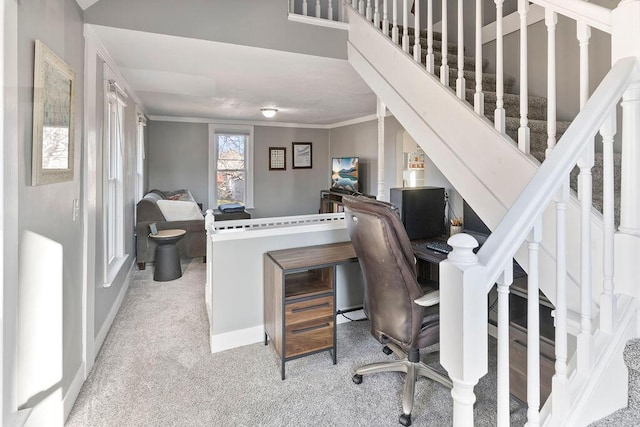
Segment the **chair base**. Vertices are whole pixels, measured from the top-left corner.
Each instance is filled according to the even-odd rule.
[[[379,372],[404,372],[406,375],[402,403],[403,413],[398,420],[402,425],[407,426],[411,425],[411,412],[413,407],[415,392],[415,385],[418,377],[422,376],[430,379],[448,387],[452,389],[452,381],[446,376],[438,372],[420,361],[419,352],[415,350],[408,354],[403,351],[400,347],[393,343],[387,343],[384,352],[389,355],[387,348],[402,359],[388,362],[379,362],[366,365],[357,369],[353,378],[354,383],[359,384],[363,381],[361,376]]]

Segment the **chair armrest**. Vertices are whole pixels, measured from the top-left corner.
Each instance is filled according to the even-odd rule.
[[[434,306],[435,305],[439,303],[439,291],[434,291],[426,294],[421,297],[414,300],[415,303],[421,306],[428,307]]]

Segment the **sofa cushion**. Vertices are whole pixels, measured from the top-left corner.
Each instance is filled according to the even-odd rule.
[[[169,200],[157,200],[157,204],[166,220],[169,221],[198,220],[202,220],[204,218],[196,203],[191,201]]]

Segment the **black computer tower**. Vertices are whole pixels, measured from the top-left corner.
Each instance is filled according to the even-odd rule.
[[[445,234],[445,195],[444,188],[432,187],[408,187],[404,188],[394,188],[390,189],[390,202],[398,207],[402,221],[405,226],[408,235],[411,240],[438,237]]]

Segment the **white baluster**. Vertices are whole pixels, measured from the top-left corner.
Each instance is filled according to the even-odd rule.
[[[591,27],[582,22],[578,21],[577,24],[577,37],[579,41],[580,55],[580,106],[581,110],[586,103],[589,97],[589,40],[591,36]]]
[[[334,20],[333,13],[333,0],[328,0],[328,4],[327,17],[329,20]]]
[[[528,33],[528,25],[527,18],[529,7],[529,0],[518,0],[518,11],[520,15],[520,126],[518,130],[518,146],[521,151],[528,154],[530,151],[530,130],[528,124]]]
[[[440,80],[442,84],[448,87],[449,85],[449,77],[448,54],[448,28],[447,19],[448,15],[447,6],[447,0],[442,0],[442,15],[441,44],[441,53],[442,55],[440,71]]]
[[[416,1],[414,4],[414,47],[413,57],[416,62],[421,63],[421,55],[420,32],[420,9],[419,7],[420,1]]]
[[[402,48],[405,52],[409,53],[409,49],[408,16],[408,10],[407,8],[408,4],[408,0],[403,0],[403,25]]]
[[[375,0],[374,6],[375,4],[373,19],[374,26],[377,28],[380,28],[380,19],[379,4],[379,0]]]
[[[566,238],[567,234],[566,209],[569,198],[569,180],[567,176],[564,183],[560,188],[556,196],[556,291],[555,314],[555,372],[552,378],[552,415],[556,425],[563,425],[562,421],[568,410],[567,388],[568,384],[567,356],[568,352],[567,341],[567,290],[566,286],[567,280],[567,263]]]
[[[320,0],[316,0],[315,11],[315,17],[317,18],[321,18],[321,7]]]
[[[589,41],[591,34],[591,29],[583,22],[578,21],[576,24],[577,28],[577,38],[579,42],[580,57],[579,74],[579,104],[581,111],[589,97]],[[579,197],[581,193],[579,187],[577,188]],[[578,181],[578,186],[580,185]]]
[[[359,0],[353,0],[352,1],[352,6],[354,9],[358,9]],[[361,1],[363,0],[360,0]]]
[[[426,67],[427,71],[432,74],[435,72],[433,46],[433,0],[427,0],[427,46]]]
[[[309,15],[308,14],[308,7],[307,0],[303,0],[302,5],[302,14],[305,16]]]
[[[365,4],[364,0],[359,0],[358,9],[359,13],[364,16],[365,14]]]
[[[527,417],[528,419],[527,426],[535,426],[539,425],[540,419],[539,413],[540,403],[540,345],[539,302],[539,244],[542,239],[542,228],[541,221],[539,218],[531,233],[529,244],[529,262],[527,300],[527,400],[528,406]]]
[[[545,24],[547,28],[547,34],[548,42],[547,51],[548,55],[547,62],[547,132],[548,136],[547,141],[547,147],[545,155],[548,156],[551,150],[555,147],[556,141],[556,53],[555,30],[557,23],[557,13],[549,9],[545,9]]]
[[[392,15],[392,21],[393,25],[392,32],[392,41],[397,44],[399,36],[399,32],[397,24],[397,12],[398,0],[392,0],[393,2]]]
[[[389,24],[387,8],[388,8],[387,1],[388,0],[383,0],[383,11],[382,30],[383,34],[387,36],[389,35]]]
[[[614,108],[608,119],[604,122],[600,130],[603,141],[603,248],[604,255],[603,276],[603,291],[600,298],[600,329],[605,332],[612,333],[615,317],[616,298],[614,294],[614,246],[615,224],[614,201],[614,167],[613,150],[614,138],[616,131],[616,111]]]
[[[458,0],[458,18],[457,22],[458,26],[458,42],[457,40],[458,48],[458,59],[457,57],[458,73],[456,83],[457,96],[464,101],[466,97],[466,82],[464,76],[464,35],[463,4],[463,0]]]
[[[367,0],[366,5],[366,17],[367,21],[372,21],[373,13],[372,14],[371,0]]]
[[[581,229],[580,284],[581,302],[580,306],[581,314],[581,330],[578,336],[578,348],[577,367],[580,374],[587,375],[591,370],[593,362],[592,357],[593,346],[592,325],[592,312],[591,253],[591,222],[592,200],[592,176],[591,172],[594,162],[594,143],[592,139],[577,162],[580,170],[578,178],[579,197],[581,205]]]
[[[476,0],[475,43],[475,57],[476,55],[475,70],[476,88],[474,96],[474,109],[477,114],[484,117],[484,95],[482,85],[483,72],[482,49],[482,37],[483,15],[483,9],[482,0]]]
[[[509,259],[505,265],[505,269],[497,282],[498,304],[497,373],[497,425],[501,427],[504,426],[509,426],[510,414],[510,392],[509,369],[509,332],[510,328],[509,311],[509,288],[513,281],[513,260]]]
[[[504,97],[503,72],[504,68],[503,51],[503,8],[504,0],[495,0],[496,8],[496,108],[494,114],[494,123],[495,129],[501,133],[505,133],[506,119],[506,115],[504,107]]]
[[[386,197],[384,175],[385,163],[384,165],[385,151],[385,140],[384,136],[386,107],[380,98],[377,98],[377,103],[378,135],[378,192],[377,196],[378,200],[388,200]]]
[[[289,12],[291,13],[295,13],[295,0],[290,0],[289,8]]]

